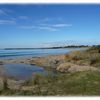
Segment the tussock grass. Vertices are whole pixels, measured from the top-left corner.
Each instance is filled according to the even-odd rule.
[[[100,46],[94,46],[85,51],[75,51],[65,55],[66,57],[66,61],[67,61],[80,65],[88,65],[96,67],[100,67]]]
[[[82,71],[82,72],[64,73],[60,73],[57,75],[52,75],[44,76],[37,74],[33,77],[24,82],[24,83],[19,90],[16,90],[6,89],[7,85],[7,82],[5,85],[5,89],[4,87],[1,91],[0,89],[0,95],[21,96],[30,96],[28,95],[35,96],[100,96],[100,71]],[[85,51],[78,51],[72,52],[68,54],[65,55],[66,57],[65,61],[68,62],[70,62],[81,65],[90,65],[95,67],[99,67],[100,65],[100,47],[93,47]],[[32,90],[28,89],[29,90],[22,90],[22,87],[33,87]]]
[[[59,74],[58,76],[50,76],[52,75],[46,76],[42,76],[36,75],[34,79],[32,78],[26,82],[28,82],[29,83],[24,85],[26,86],[30,86],[35,87],[34,89],[29,91],[30,90],[10,90],[10,89],[6,91],[4,90],[0,91],[0,94],[3,95],[11,95],[15,96],[19,95],[24,96],[30,96],[28,95],[35,96],[59,96],[57,95],[62,96],[87,96],[92,95],[92,96],[96,95],[100,95],[100,72],[98,71],[87,71],[83,72],[79,72],[63,74]]]
[[[5,95],[26,95],[41,96],[58,96],[56,95],[62,96],[66,96],[70,95],[73,96],[78,95],[76,96],[83,95],[100,95],[100,72],[96,71],[87,71],[83,72],[77,72],[73,73],[61,74],[57,76],[46,76],[48,77],[36,75],[36,78],[34,80],[32,79],[29,80],[28,86],[32,86],[36,88],[32,91],[14,91],[14,89],[12,93],[11,89],[9,93],[7,91],[7,94],[5,92]],[[29,84],[30,82],[32,83],[30,84]],[[29,81],[31,80],[33,81]],[[35,81],[35,84],[34,83]]]

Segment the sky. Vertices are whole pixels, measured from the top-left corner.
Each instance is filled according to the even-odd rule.
[[[64,45],[93,45],[100,44],[100,5],[98,4],[92,5],[94,4],[0,4],[0,48],[12,48],[23,47],[21,48],[28,47],[30,48],[39,47],[57,46]]]

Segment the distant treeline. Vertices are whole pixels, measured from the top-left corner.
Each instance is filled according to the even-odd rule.
[[[91,46],[85,45],[77,45],[79,46],[74,45],[71,45],[67,46],[61,46],[57,47],[59,46],[55,47],[50,47],[38,48],[4,48],[4,50],[24,50],[37,49],[54,49],[67,48],[78,48],[89,47]]]
[[[88,50],[99,50],[100,53],[100,45],[94,45]]]
[[[63,48],[78,48],[89,47],[88,45],[78,45],[80,46],[72,45],[68,45],[70,46],[66,46],[56,47],[51,47],[52,49]]]

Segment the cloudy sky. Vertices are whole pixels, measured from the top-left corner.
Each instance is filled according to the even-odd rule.
[[[11,47],[35,47],[56,45],[63,44],[69,44],[67,45],[74,44],[72,45],[79,44],[99,44],[100,42],[100,5],[75,5],[68,4],[64,5],[59,5],[51,4],[53,5],[48,4],[44,5],[36,4],[26,5],[28,4],[19,5],[11,4],[13,5],[7,4],[1,4],[0,7],[0,48]]]

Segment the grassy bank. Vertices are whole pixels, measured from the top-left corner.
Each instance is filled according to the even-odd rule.
[[[21,83],[18,88],[15,87],[19,86],[14,81],[12,86],[8,81],[8,79],[5,81],[3,81],[3,87],[2,89],[0,84],[0,95],[6,95],[15,96],[19,95],[30,96],[28,95],[35,96],[95,96],[100,95],[100,46],[94,46],[84,51],[77,51],[71,52],[67,54],[63,55],[53,56],[44,57],[34,58],[30,60],[29,61],[30,64],[36,64],[44,66],[44,68],[49,67],[50,69],[48,70],[51,70],[52,66],[55,69],[59,68],[58,69],[59,73],[56,75],[49,75],[45,76],[38,74],[34,75],[34,78],[32,77],[24,82]]]
[[[78,51],[72,52],[68,54],[66,54],[66,61],[74,63],[80,65],[87,65],[97,67],[99,68],[100,66],[100,46],[94,46],[88,49],[89,50],[82,51]]]
[[[75,95],[79,96],[86,95],[84,96],[89,95],[87,96],[92,95],[100,95],[100,72],[98,71],[87,71],[83,72],[79,72],[63,74],[59,74],[58,76],[47,76],[47,77],[39,75],[36,75],[34,79],[32,78],[26,81],[23,85],[19,90],[4,89],[0,91],[0,95],[24,95],[28,96],[26,95],[39,96],[77,96]],[[30,90],[25,89],[27,88],[28,86],[28,89]],[[31,89],[29,89],[30,88],[31,86]]]

